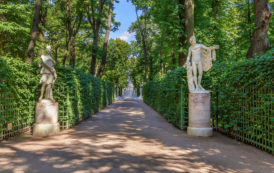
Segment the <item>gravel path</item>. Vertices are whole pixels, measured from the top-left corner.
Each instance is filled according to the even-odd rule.
[[[59,135],[46,138],[34,138],[30,136],[18,137],[9,141],[4,141],[0,143],[0,172],[24,172],[67,173],[72,172],[103,173],[107,172],[120,173],[118,172],[140,173],[144,172],[149,173],[168,172],[181,173],[188,172],[192,173],[199,172],[203,173],[212,172],[242,172],[246,173],[253,172],[269,173],[274,172],[274,157],[269,154],[252,147],[228,138],[218,133],[214,132],[214,137],[207,138],[187,136],[185,131],[178,130],[170,124],[157,113],[140,101],[118,101],[102,110],[91,118],[72,129],[62,131]]]

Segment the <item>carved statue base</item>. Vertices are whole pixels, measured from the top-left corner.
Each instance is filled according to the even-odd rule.
[[[210,93],[190,93],[189,96],[189,126],[187,129],[187,133],[188,135],[197,136],[204,136],[208,137],[213,135],[213,129],[210,125]]]
[[[52,102],[51,100],[43,99],[36,104],[36,114],[35,116],[36,122],[34,125],[33,131],[33,135],[36,136],[42,137],[55,135],[55,134],[59,133],[60,129],[60,126],[58,122],[58,103],[56,102]]]

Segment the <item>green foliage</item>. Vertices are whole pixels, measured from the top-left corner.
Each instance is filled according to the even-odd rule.
[[[121,88],[125,88],[127,85],[127,73],[126,73],[129,68],[129,58],[131,51],[130,45],[127,42],[120,39],[116,39],[116,40],[111,39],[109,42],[108,55],[107,63],[104,72],[105,72],[102,78],[111,82],[116,86]]]
[[[36,102],[40,94],[39,77],[39,69],[36,67],[22,62],[13,58],[6,58],[4,59],[0,58],[0,93],[1,91],[0,100],[0,139],[15,135],[17,133],[19,133],[25,129],[31,127],[34,122],[35,101]],[[58,77],[54,87],[54,98],[59,104],[59,122],[62,128],[68,128],[89,117],[112,102],[113,100],[113,85],[109,82],[104,81],[85,73],[80,70],[75,70],[69,67],[57,67],[56,69]],[[7,127],[8,123],[13,123],[13,129],[8,131]]]
[[[19,2],[15,1],[7,0],[5,4],[4,2],[0,4],[0,55],[3,55],[15,57],[21,57],[25,55],[25,52],[27,48],[27,44],[29,40],[30,36],[29,36],[32,18],[32,8],[33,6],[28,3],[23,1],[19,3]]]
[[[145,103],[149,105],[164,116],[167,120],[175,125],[175,126],[180,127],[182,122],[186,122],[187,119],[181,119],[181,109],[183,109],[183,113],[187,115],[187,109],[185,109],[187,106],[187,95],[184,94],[188,92],[187,91],[186,70],[183,68],[179,68],[162,77],[146,83],[143,88],[143,99]],[[183,101],[180,100],[182,94],[184,97]],[[183,126],[188,125],[184,123]],[[179,105],[185,105],[182,107]]]

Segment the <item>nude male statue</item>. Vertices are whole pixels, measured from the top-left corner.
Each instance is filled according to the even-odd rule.
[[[207,91],[201,86],[202,74],[203,76],[203,71],[208,71],[212,66],[212,60],[215,60],[216,58],[215,50],[220,48],[218,47],[220,46],[206,47],[205,45],[201,44],[196,44],[196,40],[195,36],[192,36],[189,41],[190,41],[191,46],[189,47],[188,54],[185,66],[188,68],[188,75],[191,81],[187,81],[190,83],[194,82],[194,90],[193,87],[189,88],[190,92],[199,91]],[[193,74],[189,74],[189,69],[192,69]],[[199,74],[197,81],[197,69]],[[190,60],[191,58],[191,62],[190,64]]]
[[[40,80],[40,84],[42,84],[41,93],[39,100],[41,100],[43,99],[44,91],[45,93],[45,99],[48,99],[54,102],[52,90],[57,77],[56,71],[55,70],[53,66],[55,62],[50,55],[51,49],[51,48],[52,47],[48,46],[46,48],[46,54],[41,56],[42,62],[42,68],[40,74],[42,74],[42,76]]]

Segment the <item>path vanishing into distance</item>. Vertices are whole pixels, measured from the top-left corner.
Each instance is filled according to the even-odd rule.
[[[71,172],[80,173],[101,173],[110,172],[117,173],[121,172],[138,173],[146,172],[151,173],[165,172],[170,173],[199,172],[203,173],[212,172],[242,172],[271,173],[274,169],[274,156],[259,150],[254,147],[243,144],[215,132],[213,137],[192,137],[187,135],[185,131],[181,131],[170,124],[162,117],[149,107],[140,101],[117,101],[103,110],[102,110],[91,118],[83,122],[74,128],[63,131],[56,136],[45,138],[36,138],[29,136],[17,137],[8,141],[4,141],[0,142],[0,172],[26,172],[67,173]]]

